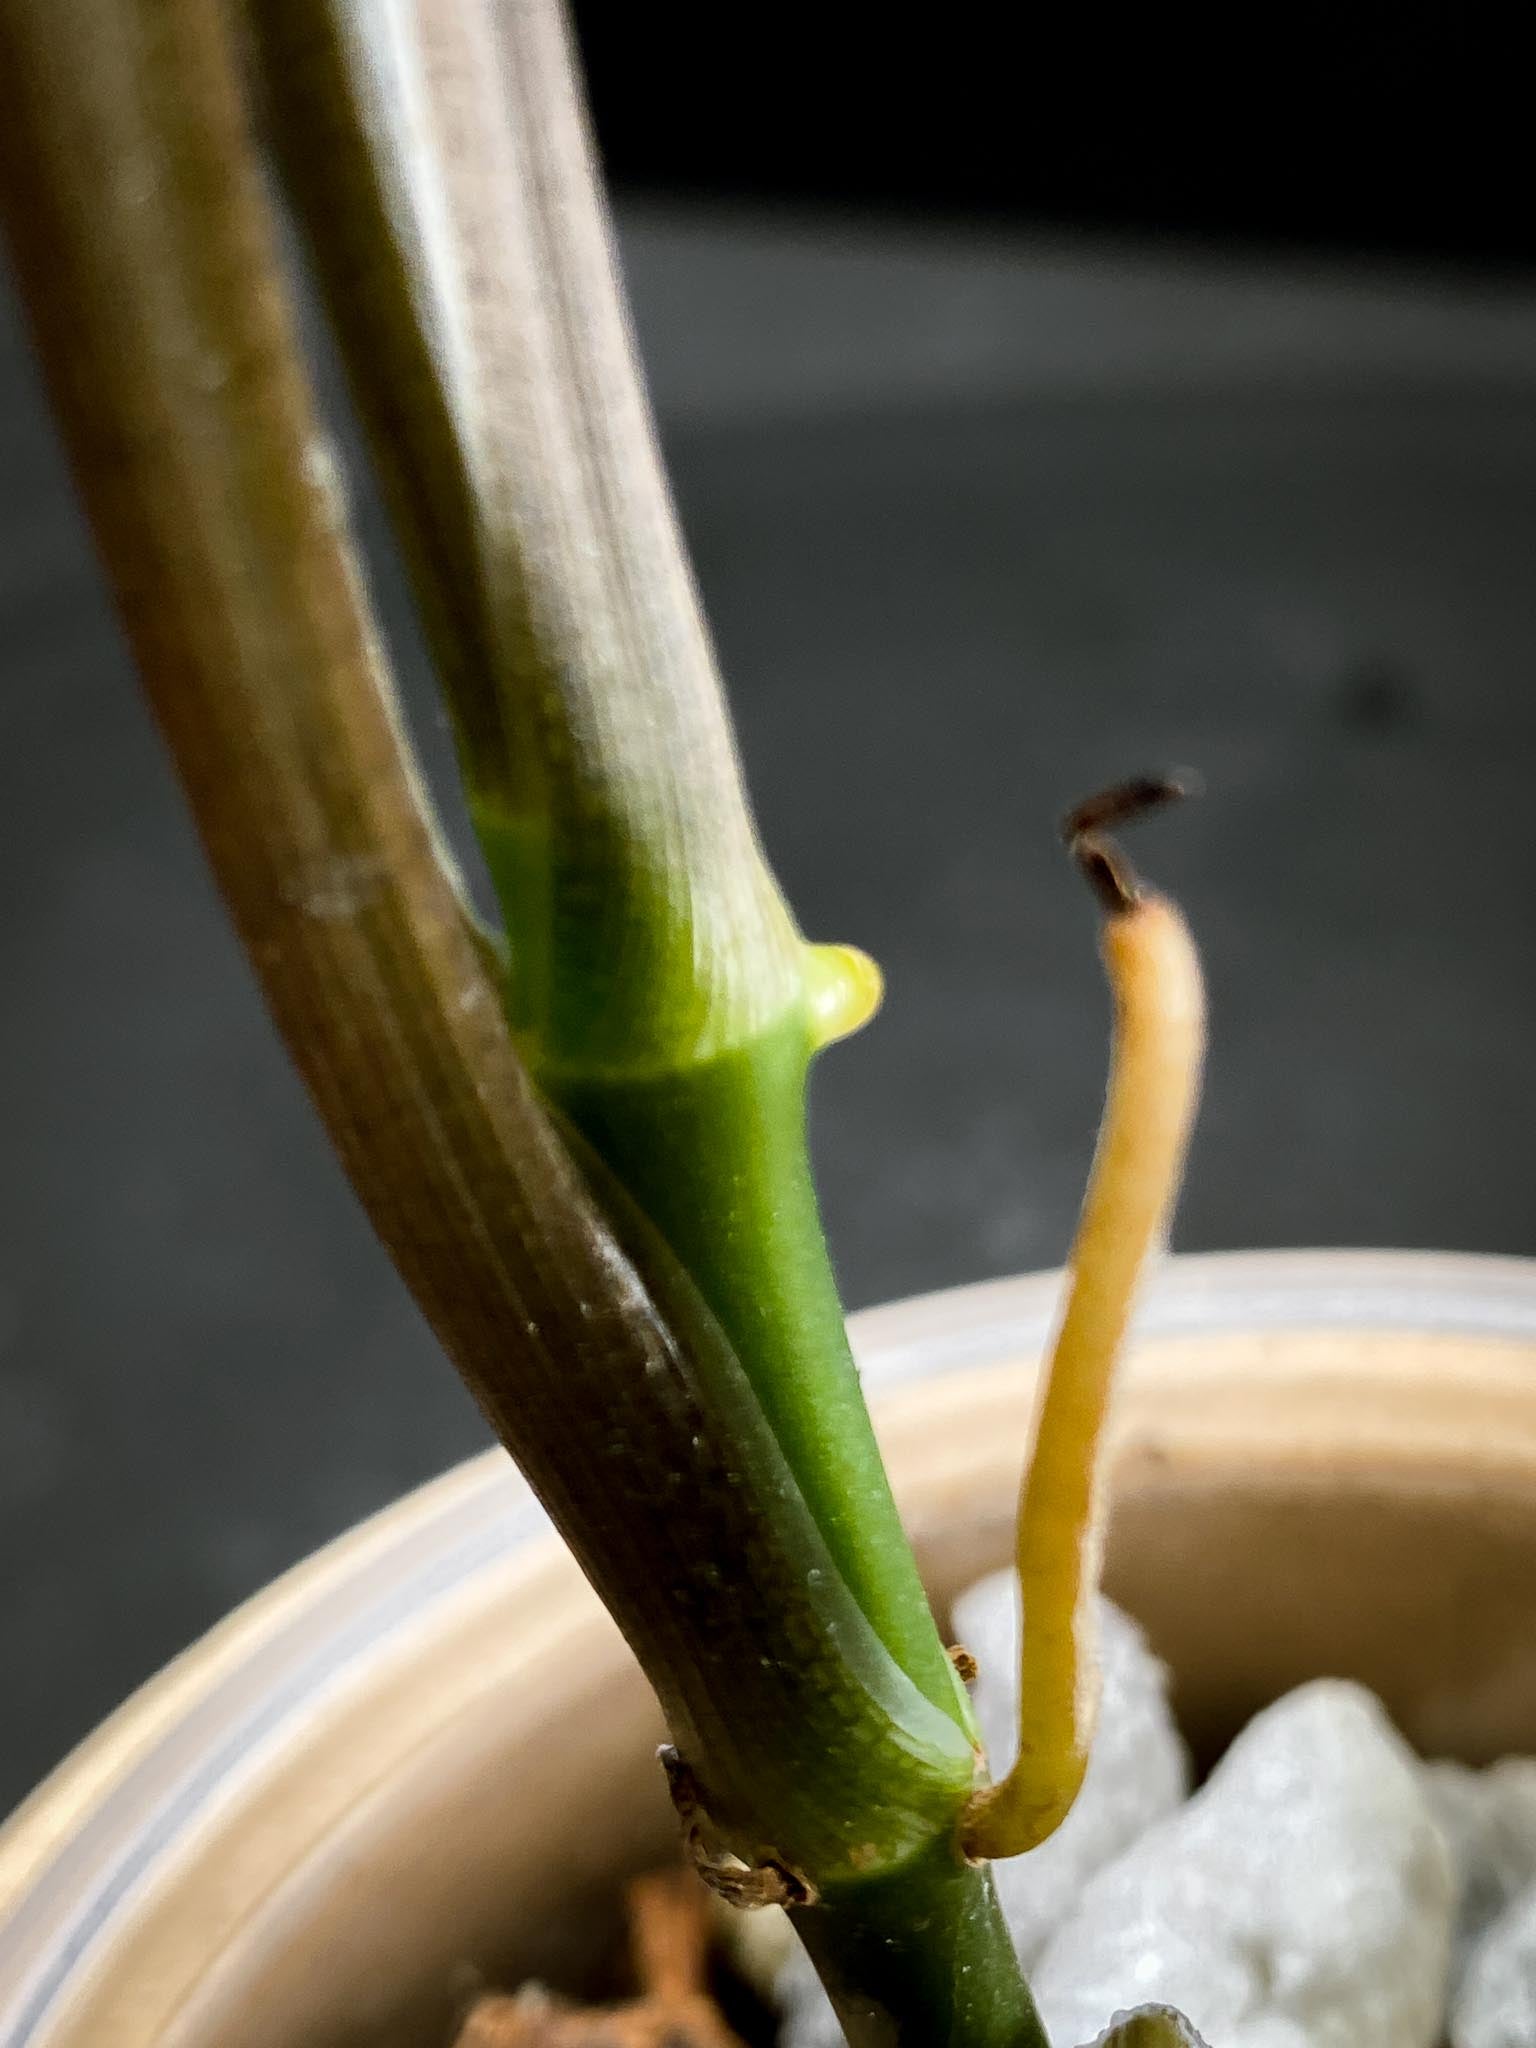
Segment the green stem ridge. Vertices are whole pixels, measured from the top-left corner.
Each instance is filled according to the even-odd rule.
[[[896,1514],[844,1332],[804,1143],[804,1091],[813,1050],[858,1011],[868,966],[843,950],[805,945],[762,859],[638,373],[561,14],[551,0],[381,5],[358,0],[264,0],[255,12],[288,173],[456,715],[471,811],[505,918],[511,957],[507,1010],[527,1066],[661,1230],[735,1346],[841,1573],[887,1648],[927,1697],[971,1733],[970,1710],[945,1658]]]

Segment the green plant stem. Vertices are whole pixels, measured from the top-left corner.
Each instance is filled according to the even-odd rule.
[[[818,1469],[825,1477],[819,1520],[836,1558],[859,1552],[866,1521],[887,1511],[889,1497],[881,1467],[878,1484],[864,1453],[866,1414],[857,1381],[847,1371],[841,1306],[825,1253],[802,1132],[807,1039],[801,1020],[793,1018],[713,1061],[642,1078],[545,1077],[545,1086],[627,1188],[645,1190],[648,1216],[679,1254],[743,1360],[771,1360],[774,1369],[757,1380],[763,1406],[792,1470]],[[888,1648],[901,1615],[891,1599],[876,1600],[866,1577],[862,1603],[884,1621]]]
[[[473,816],[504,912],[511,953],[508,1011],[528,1067],[658,1226],[718,1317],[756,1390],[839,1569],[885,1645],[926,1696],[970,1732],[969,1709],[945,1658],[893,1504],[859,1387],[820,1226],[804,1137],[805,1080],[817,1040],[815,996],[837,960],[801,940],[762,860],[747,807],[709,643],[681,548],[625,319],[561,13],[554,0],[442,0],[384,8],[347,0],[260,0],[255,9],[279,148],[301,211],[456,718]]]
[[[871,1816],[882,1820],[881,1856],[901,1861],[945,1825],[972,1761],[963,1739],[892,1664],[847,1592],[747,1381],[705,1305],[646,1224],[611,1193],[601,1206],[559,1139],[512,1045],[496,989],[426,814],[348,542],[336,467],[303,373],[221,11],[204,0],[8,1],[0,9],[0,166],[11,245],[76,476],[141,672],[235,922],[279,1026],[365,1205],[430,1322],[635,1646],[711,1796],[711,1815],[741,1849],[838,1871]]]
[[[1032,2002],[995,1969],[994,1957],[1010,1941],[988,1871],[958,1864],[946,1844],[937,1844],[900,1871],[877,1882],[829,1892],[815,1909],[795,1912],[792,1917],[831,1996],[852,2048],[1049,2048]]]
[[[979,1873],[959,1863],[952,1840],[975,1770],[966,1738],[893,1661],[848,1587],[756,1393],[705,1301],[642,1215],[562,1143],[517,1052],[480,943],[426,812],[349,542],[336,462],[305,379],[222,6],[211,0],[0,0],[0,200],[50,392],[134,654],[225,898],[276,1021],[369,1214],[436,1333],[636,1649],[699,1782],[709,1821],[747,1863],[774,1858],[808,1874],[830,1901],[817,1946],[852,2030],[867,2041],[869,2010],[897,2006],[901,2041],[955,2041],[956,2014],[1013,2011],[985,2040],[1036,2042],[1027,1994]],[[895,1966],[868,1929],[896,1922],[930,1955]]]

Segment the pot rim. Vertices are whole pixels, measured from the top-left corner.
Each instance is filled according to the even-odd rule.
[[[51,2017],[110,1945],[114,1925],[256,1752],[269,1753],[331,1694],[389,1657],[409,1630],[511,1558],[557,1541],[528,1489],[500,1449],[489,1449],[384,1508],[257,1593],[135,1694],[55,1770],[0,1830],[0,2048],[41,2048]],[[1140,1339],[1255,1331],[1406,1332],[1536,1341],[1536,1260],[1485,1255],[1332,1250],[1189,1254],[1167,1261],[1146,1292],[1135,1328]],[[962,1286],[863,1311],[849,1318],[850,1335],[870,1394],[877,1398],[1008,1356],[1037,1356],[1049,1340],[1062,1285],[1059,1271]]]

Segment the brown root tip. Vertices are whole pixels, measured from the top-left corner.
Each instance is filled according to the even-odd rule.
[[[1134,777],[1112,786],[1080,802],[1063,818],[1061,831],[1064,840],[1107,917],[1129,914],[1143,899],[1144,891],[1136,872],[1115,841],[1107,836],[1109,828],[1133,821],[1168,804],[1202,792],[1200,777],[1183,769],[1175,775]]]
[[[1132,777],[1111,786],[1081,801],[1066,814],[1061,823],[1061,838],[1070,847],[1086,834],[1102,832],[1134,821],[1154,810],[1204,792],[1201,778],[1191,770],[1182,769],[1170,774]]]
[[[1142,886],[1134,871],[1113,843],[1085,833],[1073,842],[1072,853],[1106,916],[1115,917],[1130,913],[1143,899]]]

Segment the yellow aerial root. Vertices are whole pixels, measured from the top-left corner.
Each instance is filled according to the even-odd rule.
[[[1203,988],[1198,955],[1181,913],[1170,900],[1143,889],[1101,829],[1184,793],[1178,784],[1148,781],[1125,785],[1083,805],[1066,821],[1065,834],[1105,911],[1102,949],[1114,1003],[1114,1036],[1106,1106],[1072,1254],[1066,1306],[1037,1403],[1033,1449],[1020,1496],[1016,1557],[1022,1600],[1019,1752],[1012,1770],[973,1798],[962,1825],[962,1847],[975,1860],[1021,1854],[1050,1836],[1071,1808],[1086,1769],[1098,1704],[1095,1608],[1102,1543],[1105,1429],[1114,1370],[1144,1263],[1163,1239],[1180,1180],[1199,1089],[1204,1040]]]

